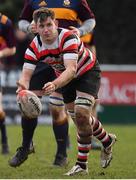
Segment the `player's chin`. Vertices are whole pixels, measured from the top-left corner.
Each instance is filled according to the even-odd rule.
[[[52,35],[48,35],[50,34],[46,35],[45,34],[44,39],[45,41],[49,41],[52,40]]]

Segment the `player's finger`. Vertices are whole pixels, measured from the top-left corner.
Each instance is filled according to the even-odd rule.
[[[49,82],[45,84],[44,85],[42,89],[45,90],[49,88],[49,87],[53,84]]]

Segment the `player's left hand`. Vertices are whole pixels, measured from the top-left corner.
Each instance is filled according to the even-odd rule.
[[[72,26],[69,27],[69,28],[72,32],[80,37],[80,31],[76,28]]]
[[[49,83],[44,84],[43,88],[42,88],[44,92],[44,95],[47,95],[53,93],[56,89],[55,84],[51,82],[47,82]]]
[[[36,34],[37,32],[36,23],[35,25],[34,21],[32,21],[28,28],[28,31],[31,33]]]

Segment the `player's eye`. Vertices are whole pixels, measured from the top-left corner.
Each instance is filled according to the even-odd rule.
[[[50,23],[48,23],[47,26],[48,27],[52,26],[52,24]]]
[[[39,25],[40,28],[44,28],[44,25],[42,24]]]

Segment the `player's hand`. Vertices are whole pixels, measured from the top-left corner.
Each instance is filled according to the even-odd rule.
[[[35,25],[34,21],[32,21],[28,28],[28,31],[31,33],[36,34],[37,33],[36,24]]]
[[[44,92],[44,95],[47,95],[53,93],[56,89],[56,87],[54,83],[50,82],[49,82],[45,84],[44,84],[43,88],[42,88]]]
[[[4,52],[0,51],[0,58],[3,58],[3,53]]]
[[[69,28],[72,32],[80,37],[80,31],[76,28],[72,26],[69,27]]]
[[[18,93],[22,90],[24,90],[28,89],[26,84],[25,86],[24,83],[23,83],[19,81],[16,82],[16,83],[18,87],[16,91],[16,93]]]

